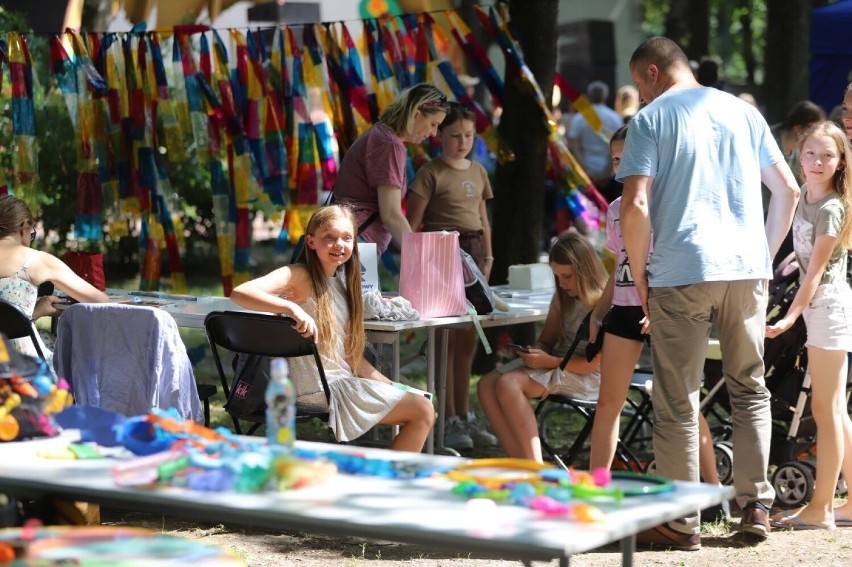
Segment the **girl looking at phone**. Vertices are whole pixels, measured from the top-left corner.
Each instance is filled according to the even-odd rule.
[[[526,351],[518,350],[519,357],[482,377],[478,385],[478,393],[482,407],[507,456],[543,462],[542,453],[534,411],[528,400],[556,393],[580,399],[593,400],[597,399],[599,386],[598,357],[588,362],[585,356],[586,337],[581,339],[574,356],[570,358],[564,370],[559,367],[583,320],[599,299],[603,291],[607,275],[597,253],[584,236],[574,232],[569,232],[560,237],[551,250],[549,260],[557,285],[542,332],[535,344]]]

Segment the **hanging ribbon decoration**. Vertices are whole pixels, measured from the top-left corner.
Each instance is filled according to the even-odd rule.
[[[103,210],[102,190],[98,171],[96,147],[95,117],[96,107],[92,93],[106,94],[106,84],[92,63],[82,37],[75,32],[67,31],[64,36],[71,48],[71,53],[66,52],[61,40],[57,37],[53,55],[63,60],[52,66],[55,71],[69,74],[58,81],[63,92],[77,138],[77,178],[74,235],[77,240],[100,242],[102,238]]]
[[[103,79],[106,89],[93,97],[100,110],[95,115],[98,122],[97,150],[98,158],[98,170],[102,191],[104,213],[108,220],[108,236],[116,241],[121,237],[129,234],[129,216],[126,212],[127,196],[130,184],[129,175],[130,167],[127,157],[127,150],[122,133],[122,108],[126,109],[127,103],[123,64],[124,59],[121,53],[121,45],[115,34],[110,33],[103,36],[96,46],[90,41],[90,52],[97,55],[94,62],[96,69]],[[138,207],[133,211],[138,214]]]
[[[283,110],[281,127],[284,155],[284,164],[287,174],[284,189],[287,207],[275,245],[276,252],[283,254],[289,246],[291,242],[289,228],[291,213],[293,206],[293,193],[291,189],[296,141],[291,128],[294,123],[294,111],[292,103],[292,71],[289,67],[289,40],[286,36],[288,28],[284,26],[278,26],[273,35],[271,53],[269,64],[270,71],[269,80],[277,102]]]
[[[307,89],[307,108],[313,128],[321,177],[321,189],[327,192],[332,190],[336,181],[337,173],[337,168],[331,120],[332,106],[329,95],[329,80],[326,74],[326,67],[316,34],[317,26],[305,26],[303,30],[303,39],[304,49],[303,53],[305,85]],[[325,200],[318,197],[317,204]]]
[[[13,186],[16,195],[34,208],[36,204],[38,170],[35,113],[33,95],[33,76],[32,61],[24,36],[16,32],[9,32],[8,37],[8,62],[11,79],[12,101],[12,126],[13,142],[12,146]]]
[[[332,28],[337,29],[336,25],[327,23],[314,26],[314,30],[319,45],[317,49],[325,55],[324,60],[328,70],[329,79],[328,84],[328,97],[331,111],[326,111],[328,120],[337,135],[337,145],[345,148],[349,147],[356,137],[355,133],[354,110],[349,98],[347,77],[343,67],[343,54],[336,33]]]
[[[182,140],[184,135],[178,115],[177,106],[174,98],[170,96],[164,60],[160,43],[160,34],[154,33],[149,36],[151,57],[157,84],[157,103],[156,114],[162,125],[163,138],[162,145],[168,149],[166,156],[168,160],[174,163],[178,163],[187,159],[187,152]]]
[[[480,77],[482,77],[495,105],[502,106],[502,101],[504,86],[485,53],[483,48],[470,29],[456,12],[449,11],[445,13],[451,26],[451,34],[467,56],[469,61]],[[514,155],[501,148],[496,130],[490,118],[480,106],[467,93],[467,89],[455,78],[454,83],[449,86],[458,99],[472,109],[475,115],[477,132],[482,136],[488,149],[496,155],[502,155],[504,162],[514,160]]]
[[[214,44],[212,58],[209,41],[206,34],[201,34],[199,62],[203,79],[199,84],[209,86],[203,90],[210,108],[207,114],[209,138],[210,142],[207,163],[211,181],[212,204],[223,289],[228,296],[234,285],[233,276],[236,209],[232,197],[224,166],[227,161],[225,146],[226,130],[235,118],[233,114],[233,98],[230,88],[229,73],[227,65],[227,54],[219,43]]]
[[[289,137],[292,145],[288,147],[288,156],[290,176],[290,205],[286,211],[285,226],[291,245],[295,245],[304,232],[308,219],[317,207],[317,173],[318,169],[316,143],[307,103],[307,94],[304,78],[304,57],[297,43],[292,29],[288,27],[286,31],[285,49],[288,61],[292,63],[289,99],[292,109],[288,126]]]
[[[215,66],[226,122],[225,139],[225,151],[227,158],[227,179],[230,189],[232,217],[234,224],[233,273],[233,285],[236,286],[250,278],[249,268],[251,237],[250,205],[252,200],[259,192],[258,183],[254,176],[258,169],[252,166],[251,155],[245,129],[245,111],[251,99],[255,104],[259,87],[249,75],[246,46],[239,32],[231,29],[231,37],[236,43],[236,55],[229,68],[226,48],[222,39],[216,30],[212,30],[215,48],[214,55],[218,60]]]
[[[188,289],[182,260],[183,238],[183,228],[180,217],[172,212],[179,204],[180,198],[174,191],[165,168],[165,157],[160,151],[161,145],[159,141],[156,128],[158,111],[161,107],[161,102],[168,101],[168,92],[165,83],[165,71],[161,60],[157,63],[153,47],[157,44],[152,33],[140,37],[138,45],[140,72],[145,106],[145,126],[142,142],[138,149],[140,156],[140,167],[146,161],[145,169],[151,174],[150,201],[152,205],[152,214],[159,224],[163,240],[157,243],[161,248],[166,250],[172,290],[178,293],[185,293]],[[149,282],[150,289],[159,289],[160,281]]]
[[[0,93],[2,93],[3,75],[3,66],[4,64],[8,66],[8,60],[6,55],[7,47],[7,42],[0,37]],[[0,167],[0,195],[5,195],[9,194],[9,186],[7,173],[4,167]]]
[[[375,23],[377,35],[381,43],[376,47],[388,54],[399,91],[414,85],[409,70],[407,53],[404,52],[405,47],[399,39],[398,33],[395,37],[393,32],[394,28],[399,29],[395,25],[396,17],[381,16]]]
[[[499,16],[492,6],[489,10],[489,20],[491,24],[487,28],[501,47],[507,60],[512,60],[518,68],[523,82],[527,84],[545,119],[549,133],[548,142],[552,170],[556,172],[556,180],[561,186],[565,203],[571,215],[571,219],[578,229],[587,234],[604,229],[602,221],[606,203],[591,183],[588,177],[568,149],[562,136],[558,133],[556,121],[549,109],[549,104],[532,72],[526,64],[521,51],[509,28],[508,12],[501,6],[501,12]],[[585,188],[586,196],[582,193]]]
[[[278,99],[269,81],[269,61],[260,30],[254,34],[255,40],[249,44],[255,49],[253,66],[261,87],[262,98],[261,117],[262,138],[257,158],[264,163],[263,188],[264,195],[260,196],[266,217],[274,218],[276,214],[271,204],[282,206],[287,204],[286,181],[286,152],[284,144],[283,117],[279,109]]]
[[[378,116],[378,109],[375,105],[375,100],[370,94],[366,84],[364,71],[361,62],[361,56],[346,26],[341,23],[341,65],[346,77],[346,87],[352,107],[354,111],[353,116],[355,123],[356,137],[367,130],[373,121],[373,116]],[[346,147],[352,144],[353,138]]]
[[[76,136],[77,168],[75,235],[81,241],[102,239],[105,219],[112,239],[128,233],[131,216],[141,217],[142,288],[160,286],[160,254],[167,251],[173,287],[185,285],[180,258],[183,229],[172,212],[180,200],[166,173],[166,163],[193,160],[209,172],[224,293],[248,277],[252,209],[260,206],[270,219],[287,207],[279,243],[298,240],[308,217],[337,178],[336,140],[344,150],[373,123],[404,87],[431,80],[474,110],[478,131],[501,160],[512,158],[497,142],[488,116],[471,100],[445,55],[449,35],[460,46],[473,72],[480,77],[496,105],[502,102],[504,84],[468,26],[453,10],[444,12],[449,23],[446,33],[428,13],[387,15],[387,2],[370,2],[375,17],[364,21],[362,39],[355,43],[346,24],[338,22],[303,27],[299,43],[291,26],[276,27],[269,51],[260,32],[229,31],[235,55],[230,58],[221,37],[207,26],[175,26],[172,44],[172,72],[167,74],[162,51],[166,37],[136,27],[127,34],[64,34],[50,41],[51,71],[63,95]],[[23,36],[8,33],[9,44],[0,57],[11,68],[14,173],[7,176],[19,195],[35,185],[36,159],[32,64]],[[552,136],[549,147],[550,169],[578,220],[592,213],[596,192],[563,143]],[[500,45],[509,60],[517,63],[546,119],[552,123],[546,102],[510,32],[507,12],[475,8],[481,24]],[[426,147],[411,145],[409,167],[428,158]],[[571,88],[562,88],[585,115],[584,99]]]
[[[377,20],[373,19],[363,21],[363,33],[366,40],[368,59],[370,63],[370,73],[373,95],[375,96],[377,113],[373,118],[372,122],[376,122],[381,112],[394,100],[397,93],[396,81],[386,56],[382,35],[379,30]]]

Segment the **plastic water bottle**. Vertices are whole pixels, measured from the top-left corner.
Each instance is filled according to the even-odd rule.
[[[266,424],[267,438],[269,445],[288,453],[292,450],[295,438],[295,405],[296,399],[294,386],[288,375],[288,364],[285,358],[272,358],[270,366],[270,379],[265,393],[266,411]]]

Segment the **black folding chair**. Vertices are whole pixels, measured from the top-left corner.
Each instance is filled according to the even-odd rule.
[[[314,341],[299,334],[294,327],[294,320],[287,317],[250,312],[224,311],[218,311],[207,314],[204,325],[226,400],[230,399],[235,377],[232,372],[230,379],[222,363],[219,348],[235,353],[282,358],[313,356],[317,368],[322,389],[325,396],[325,409],[319,410],[315,407],[307,407],[297,402],[297,420],[301,421],[316,418],[327,423],[329,418],[328,410],[330,399],[330,392],[318,350]],[[249,415],[231,415],[236,433],[242,433],[240,419],[253,423],[248,432],[253,433],[266,421],[262,410]],[[295,384],[298,393],[299,384]]]
[[[577,399],[561,394],[549,394],[540,400],[534,410],[539,430],[539,437],[543,452],[561,468],[566,469],[579,464],[583,467],[587,467],[588,463],[578,463],[579,455],[590,452],[589,442],[595,416],[597,401]],[[644,468],[640,460],[619,437],[614,458],[620,462],[629,470],[641,472]],[[589,335],[590,313],[582,321],[573,340],[559,366],[563,370],[574,353],[581,339]],[[633,408],[643,412],[639,422],[646,417],[646,408]]]
[[[7,302],[0,300],[0,331],[9,339],[17,339],[29,337],[32,341],[36,351],[41,359],[45,360],[45,356],[40,346],[33,323],[30,320],[22,311],[15,306]]]

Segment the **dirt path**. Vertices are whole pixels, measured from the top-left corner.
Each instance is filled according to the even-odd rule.
[[[522,565],[517,561],[506,561],[499,558],[446,551],[429,547],[365,540],[357,538],[335,538],[310,534],[284,533],[242,528],[238,526],[208,525],[161,516],[112,510],[103,510],[104,524],[140,526],[177,535],[201,540],[231,551],[251,567],[274,567],[288,565],[303,567],[317,567],[331,565],[360,565],[370,561],[385,567],[400,565],[423,567],[503,567]],[[757,545],[750,545],[723,524],[703,524],[702,549],[697,552],[655,551],[638,551],[633,562],[638,566],[719,567],[731,566],[748,567],[755,565],[825,567],[852,567],[852,527],[833,531],[774,532],[767,541]],[[621,566],[621,557],[617,545],[572,557],[570,563],[574,567]],[[534,565],[547,565],[540,561]]]

